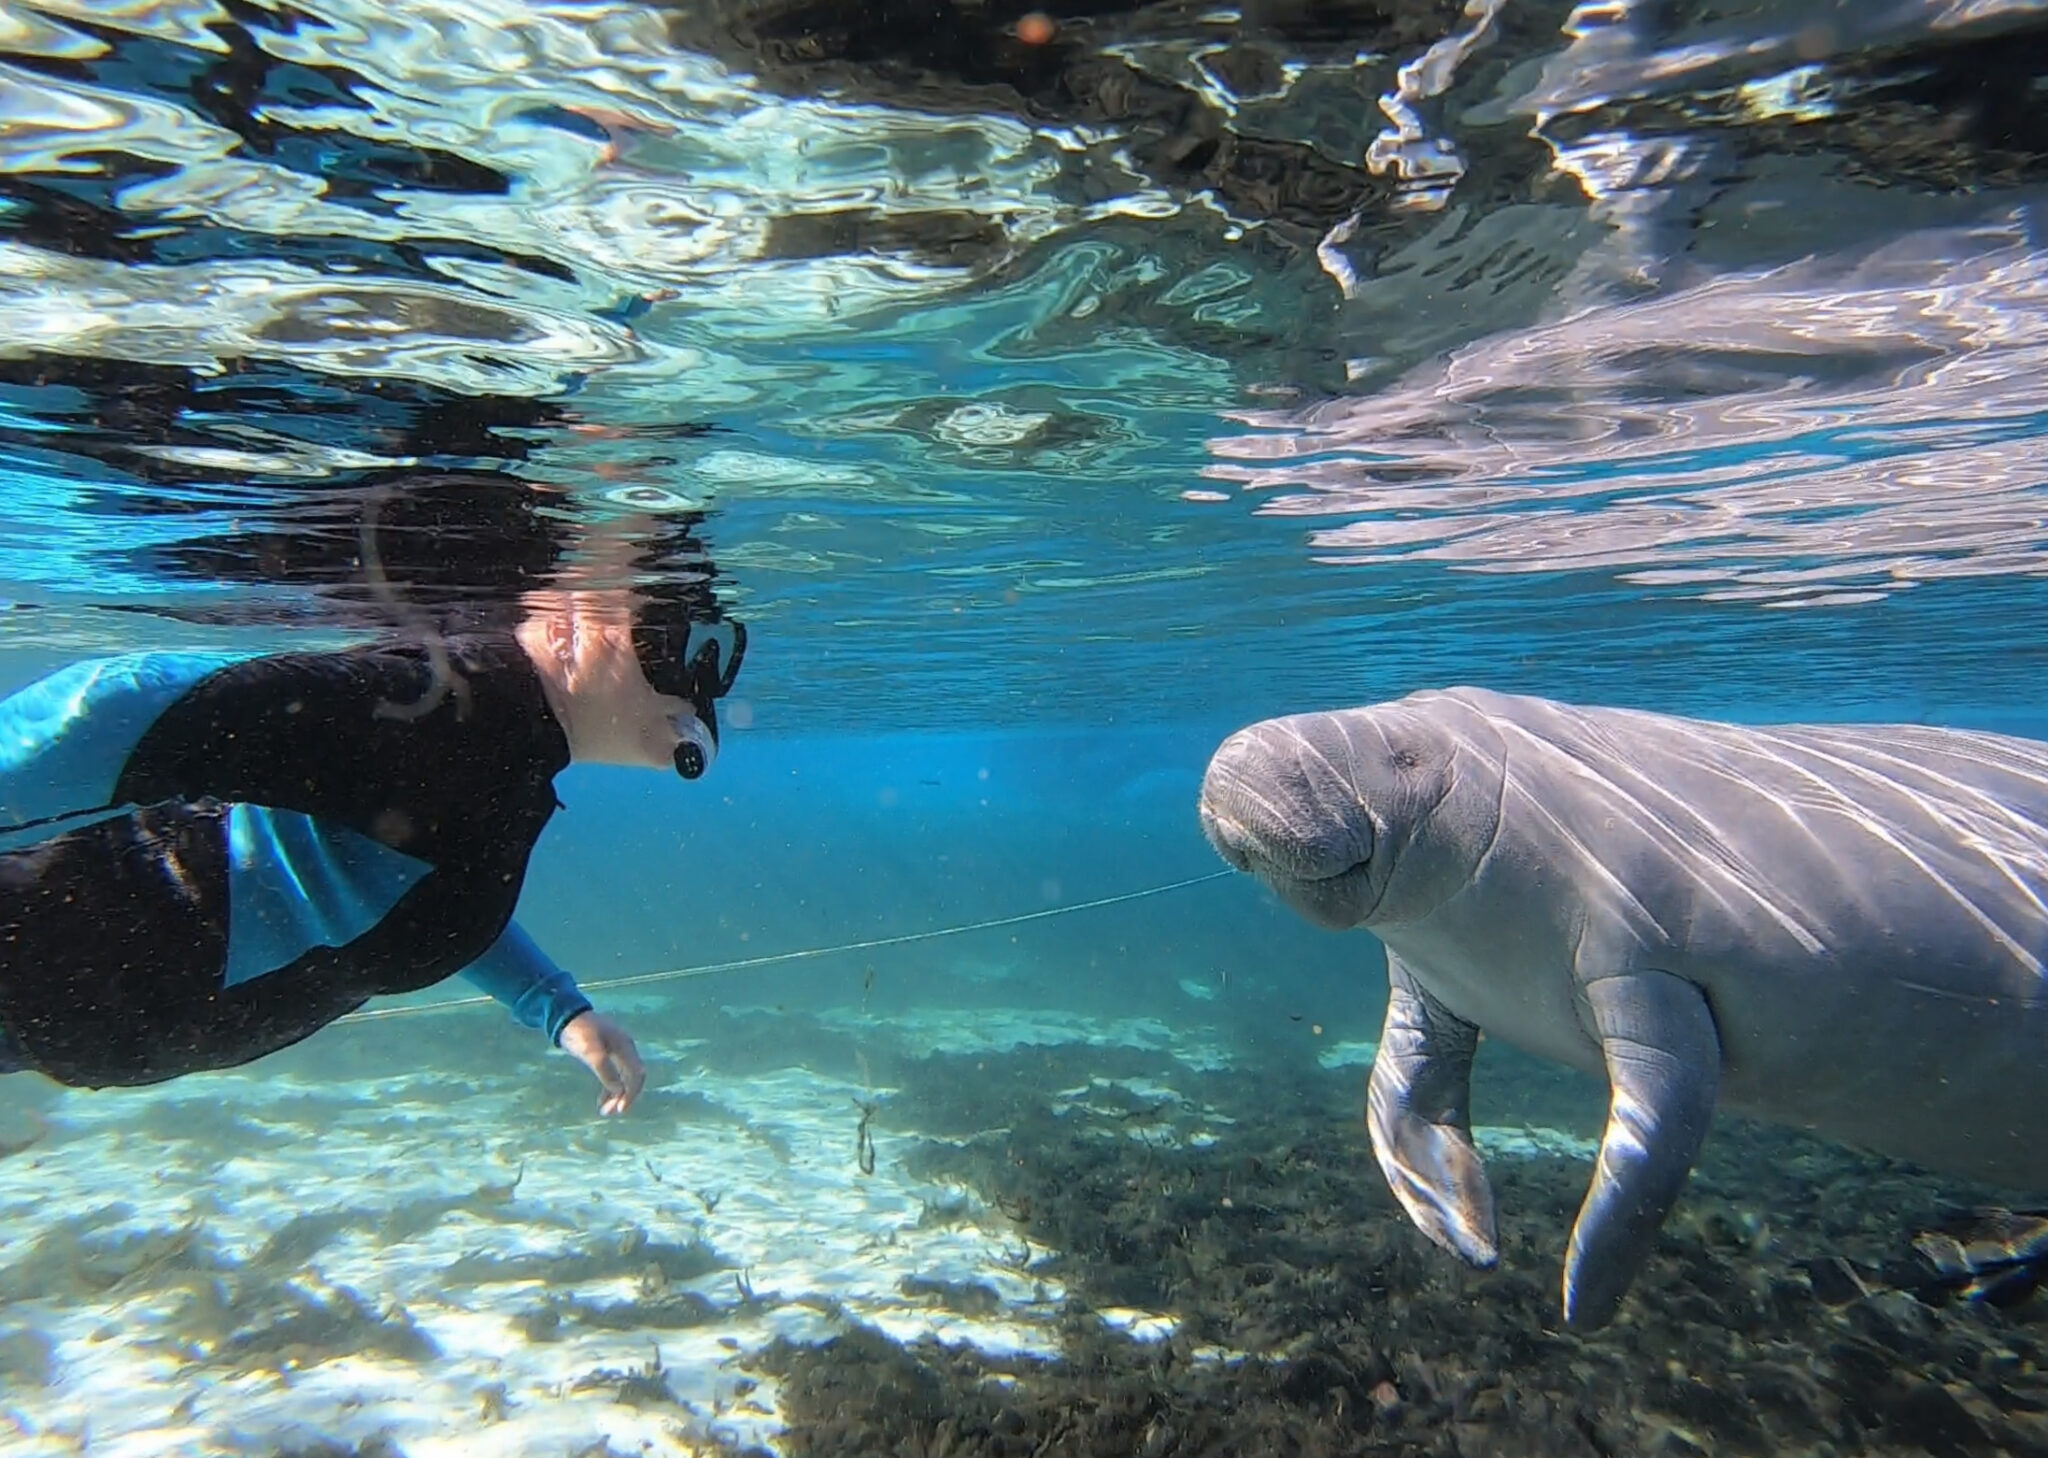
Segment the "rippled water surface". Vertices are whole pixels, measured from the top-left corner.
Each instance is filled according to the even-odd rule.
[[[560,570],[566,522],[621,511],[711,509],[704,536],[761,639],[749,684],[768,723],[1079,720],[1359,699],[1450,679],[1687,707],[1989,712],[2028,701],[2044,558],[2042,151],[2033,7],[2016,3],[1565,8],[1519,3],[1108,7],[1047,15],[902,4],[128,3],[16,0],[0,13],[0,511],[17,642],[123,640],[119,606],[306,632],[354,630],[376,603],[362,549],[413,599],[503,593]]]

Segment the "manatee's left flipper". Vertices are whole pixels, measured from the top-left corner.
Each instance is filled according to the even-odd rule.
[[[1585,1006],[1603,1054],[1611,1087],[1610,1108],[1593,1181],[1576,1220],[1564,1270],[1564,1310],[1567,1323],[1588,1330],[1610,1320],[1652,1247],[1660,1226],[1680,1192],[1707,1133],[1717,1093],[1721,1058],[1720,1040],[1703,993],[1693,984],[1659,971],[1602,977],[1582,985]]]
[[[1375,1154],[1391,1189],[1415,1225],[1433,1241],[1477,1267],[1490,1267],[1497,1262],[1494,1198],[1469,1128],[1470,1075],[1479,1029],[1449,1011],[1414,980],[1396,956],[1388,954],[1390,999],[1368,1087],[1368,1127]]]

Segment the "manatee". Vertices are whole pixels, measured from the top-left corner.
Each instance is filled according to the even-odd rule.
[[[1478,1267],[1497,1262],[1493,1195],[1469,1131],[1470,1066],[1480,1031],[1607,1079],[1611,1098],[1596,1168],[1571,1234],[1562,1283],[1566,1321],[1590,1329],[1612,1318],[1681,1191],[1718,1105],[1955,1174],[2031,1191],[2048,1191],[2048,986],[2048,745],[2009,736],[1908,725],[1743,726],[1452,687],[1366,707],[1269,719],[1230,736],[1209,761],[1198,808],[1206,836],[1230,864],[1258,875],[1293,909],[1325,928],[1369,928],[1385,946],[1391,994],[1366,1100],[1372,1148],[1397,1200],[1427,1237]]]

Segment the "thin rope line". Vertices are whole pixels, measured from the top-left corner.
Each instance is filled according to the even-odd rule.
[[[667,981],[693,979],[720,973],[837,954],[919,942],[1046,919],[1144,899],[1203,884],[1235,874],[1229,869],[1097,899],[985,920],[872,939],[624,976],[579,984],[586,991],[605,991]],[[496,1000],[486,994],[423,1004],[396,1005],[362,1010],[335,1020],[347,1023],[494,1004]]]

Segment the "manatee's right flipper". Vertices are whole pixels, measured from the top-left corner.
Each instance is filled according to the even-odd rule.
[[[1393,1193],[1417,1227],[1429,1238],[1475,1266],[1490,1267],[1498,1261],[1493,1195],[1469,1128],[1470,1073],[1480,1030],[1449,1011],[1416,982],[1399,959],[1389,952],[1390,999],[1368,1090],[1368,1125],[1374,1151]]]
[[[1720,1039],[1704,994],[1696,985],[1660,971],[1598,977],[1582,986],[1591,1031],[1600,1045],[1611,1085],[1609,1114],[1599,1151],[1595,1174],[1574,1226],[1563,1274],[1566,1322],[1579,1329],[1598,1328],[1611,1318],[1654,1244],[1658,1230],[1682,1188],[1706,1136],[1717,1095],[1721,1055]]]

